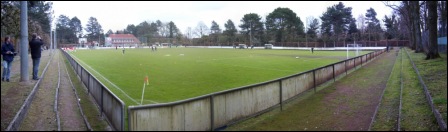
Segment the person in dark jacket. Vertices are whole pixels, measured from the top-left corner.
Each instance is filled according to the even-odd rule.
[[[29,43],[29,46],[31,51],[31,55],[33,62],[33,80],[39,80],[40,78],[38,76],[38,71],[40,62],[41,54],[41,47],[43,44],[42,39],[35,33],[32,34],[32,39]]]
[[[10,72],[12,64],[13,58],[14,60],[15,51],[14,47],[11,42],[10,39],[10,37],[5,37],[5,41],[4,44],[2,44],[1,54],[3,55],[3,72],[2,79],[0,80],[8,82],[10,81]]]

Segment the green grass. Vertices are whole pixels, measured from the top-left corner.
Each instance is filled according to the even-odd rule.
[[[418,80],[417,74],[416,74],[408,57],[403,57],[403,90],[402,105],[401,126],[401,130],[404,131],[412,130],[413,131],[435,131],[439,129],[434,116],[424,94],[424,91]],[[406,49],[408,53],[413,52]]]
[[[392,72],[388,81],[386,87],[384,94],[381,100],[380,106],[378,109],[378,111],[371,129],[373,131],[393,131],[397,130],[398,116],[399,112],[400,94],[400,89],[401,85],[400,80],[400,75],[402,67],[402,57],[407,57],[405,52],[404,54],[402,50],[400,50],[396,59]]]
[[[171,102],[186,99],[220,91],[267,81],[294,74],[309,70],[346,59],[346,51],[315,51],[313,55],[310,51],[288,50],[259,50],[237,49],[210,49],[188,48],[166,48],[153,52],[149,49],[126,49],[124,56],[121,50],[80,50],[70,53],[82,61],[82,65],[88,65],[87,69],[128,105],[139,105],[141,98],[143,85],[145,76],[149,76],[149,86],[146,86],[143,104]],[[125,92],[129,97],[115,87],[103,78],[98,75],[99,73]],[[88,67],[93,68],[97,73]]]
[[[402,55],[404,57],[403,68],[403,75],[404,83],[403,92],[402,123],[401,130],[438,130],[436,121],[426,100],[424,93],[423,88],[420,84],[416,74],[408,57],[404,50]],[[442,58],[430,60],[423,60],[426,57],[424,53],[416,53],[408,49],[407,51],[417,67],[433,99],[433,103],[442,115],[446,122],[447,90],[446,75],[447,67],[446,54],[440,54]],[[397,59],[393,72],[385,92],[374,124],[371,130],[381,130],[392,131],[397,130],[397,125],[400,85],[399,79],[400,69],[400,63]]]
[[[418,69],[421,76],[424,82],[427,87],[430,94],[433,100],[433,102],[436,108],[442,115],[445,122],[447,122],[447,66],[447,57],[446,53],[444,54],[440,53],[441,58],[433,59],[429,60],[425,60],[426,55],[423,53],[416,53],[413,51],[408,51],[408,52],[415,64]]]

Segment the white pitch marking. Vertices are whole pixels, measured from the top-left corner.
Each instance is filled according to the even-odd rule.
[[[141,104],[139,103],[134,99],[132,98],[125,92],[120,88],[113,83],[103,76],[98,72],[88,65],[81,60],[79,59],[75,56],[72,56],[88,67],[95,72],[100,76],[105,79],[105,80],[111,84],[116,88],[121,91],[121,92],[125,94],[125,96],[126,96],[137,104]]]

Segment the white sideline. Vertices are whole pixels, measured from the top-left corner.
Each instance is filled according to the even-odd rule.
[[[81,60],[79,59],[75,56],[72,56],[75,58],[80,62],[87,66],[88,67],[95,72],[104,79],[111,84],[116,88],[122,92],[127,97],[133,101],[137,104],[138,104],[142,105],[136,101],[136,100],[132,98],[125,92],[120,88],[106,78],[94,69],[85,63]]]
[[[142,101],[147,101],[155,103],[160,103],[152,100],[145,99]]]
[[[249,58],[253,56],[244,56],[242,57],[230,57],[226,58],[214,59],[210,59],[196,60],[196,62],[201,62],[216,61],[223,60],[234,59],[245,58]]]
[[[236,67],[242,67],[255,69],[268,70],[278,71],[285,72],[295,72],[297,71],[285,70],[272,69],[268,68],[257,67],[245,66],[241,65],[229,64],[223,63],[220,65],[226,65]],[[249,58],[247,57],[234,57],[230,58],[216,59],[211,60],[207,60],[207,61],[222,60],[228,59],[243,58]],[[198,60],[195,62],[199,62]],[[201,61],[204,62],[204,60]]]
[[[271,69],[267,68],[255,67],[248,66],[236,65],[229,64],[225,64],[223,65],[228,65],[238,67],[242,67],[255,69],[268,70],[278,71],[285,72],[293,72],[294,73],[298,71],[285,70]]]
[[[272,69],[268,68],[255,67],[247,66],[239,65],[229,64],[223,64],[221,65],[225,65],[237,67],[242,67],[255,69],[268,70],[276,71],[287,72],[291,72],[295,73],[297,71],[285,70]],[[243,57],[231,57],[227,58],[215,59],[199,60],[196,60],[197,63],[201,63],[211,61],[217,61],[221,60],[234,59],[245,58],[249,58],[253,56],[245,56]],[[319,59],[326,58],[324,57],[318,57],[320,58],[316,58]],[[305,60],[303,61],[309,61],[307,60],[303,59]]]

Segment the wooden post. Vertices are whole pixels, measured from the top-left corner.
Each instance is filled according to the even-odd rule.
[[[313,82],[314,92],[316,92],[316,83],[315,70],[313,70]]]
[[[279,101],[280,105],[281,111],[283,110],[282,107],[282,80],[280,80],[279,83],[280,95],[279,93],[280,97],[279,95],[280,103]]]

